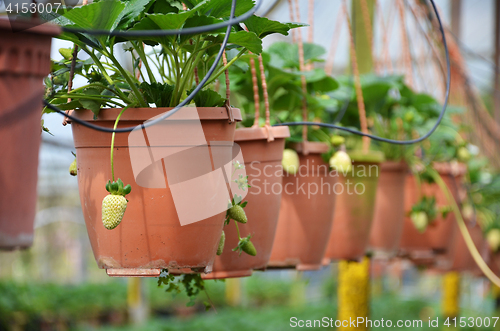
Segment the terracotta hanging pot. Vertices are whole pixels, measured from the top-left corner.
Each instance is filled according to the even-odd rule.
[[[415,176],[410,173],[407,178],[405,190],[405,222],[403,228],[403,233],[400,245],[400,254],[416,262],[420,259],[427,260],[432,259],[436,255],[443,255],[454,246],[454,235],[457,230],[455,217],[453,212],[450,212],[444,220],[440,215],[428,226],[424,233],[420,233],[414,226],[409,216],[412,206],[418,202],[421,197],[420,193],[429,196],[435,196],[437,207],[449,206],[448,200],[437,184],[422,183],[420,188],[417,186]],[[458,164],[438,163],[433,166],[439,173],[456,200],[459,201],[459,193],[462,180],[466,170],[465,166]]]
[[[244,210],[249,221],[245,224],[238,224],[241,237],[252,235],[251,240],[257,251],[256,257],[244,253],[240,254],[231,250],[238,245],[238,235],[233,222],[224,227],[226,241],[224,250],[222,255],[216,257],[212,272],[203,276],[204,279],[216,279],[251,276],[253,269],[265,269],[270,257],[277,226],[282,194],[282,168],[281,163],[286,138],[290,136],[288,127],[275,127],[269,129],[274,140],[268,142],[269,132],[267,128],[244,128],[236,130],[235,137],[235,142],[241,148],[250,187],[244,201],[249,202]]]
[[[32,245],[34,232],[33,228],[36,209],[38,169],[38,155],[41,138],[41,124],[40,120],[44,90],[42,81],[50,73],[50,61],[51,39],[60,33],[60,28],[55,26],[46,24],[41,25],[37,22],[0,19],[0,141],[4,142],[2,146],[2,160],[0,164],[0,185],[2,189],[0,193],[0,249],[26,248]]]
[[[488,250],[488,262],[487,260],[488,266],[491,270],[496,276],[500,277],[500,252],[493,252],[489,247]],[[484,276],[483,272],[478,268],[480,270],[476,270],[477,274],[481,276]]]
[[[293,147],[299,153],[300,165],[298,173],[294,175],[284,173],[283,182],[283,194],[275,240],[268,268],[295,268],[299,270],[316,270],[321,268],[332,224],[335,201],[334,187],[337,177],[330,175],[328,164],[322,159],[321,154],[326,153],[330,147],[326,144],[308,141],[305,145],[307,153],[304,153],[304,144],[298,144]]]
[[[341,190],[337,194],[337,204],[333,221],[333,226],[329,238],[328,247],[326,251],[324,263],[334,260],[359,260],[365,255],[369,243],[369,239],[374,213],[378,182],[380,171],[380,164],[383,160],[383,154],[375,153],[372,152],[367,155],[366,162],[361,155],[350,153],[353,162],[352,171],[345,176],[340,176],[339,181]]]
[[[407,176],[408,168],[406,162],[392,162],[388,161],[381,164],[379,181],[377,191],[372,229],[370,235],[370,241],[369,248],[374,251],[374,257],[389,258],[395,256],[399,247],[403,228],[405,212],[404,207],[405,180]]]
[[[447,258],[442,260],[442,263],[438,263],[438,268],[447,271],[473,271],[476,264],[466,244],[462,234],[458,228],[455,234],[456,238],[455,238],[453,247],[446,256]],[[483,232],[478,224],[467,223],[467,228],[471,236],[475,246],[482,255],[485,248],[485,242],[483,239]]]
[[[132,192],[126,197],[129,201],[123,220],[116,229],[108,230],[103,226],[101,219],[101,202],[106,195],[105,184],[111,178],[110,163],[110,150],[111,134],[94,131],[76,123],[71,124],[77,153],[79,191],[83,213],[95,258],[100,268],[106,268],[109,275],[134,276],[157,275],[163,267],[172,271],[185,269],[210,272],[222,229],[226,211],[221,211],[206,218],[199,218],[219,200],[221,193],[226,207],[230,194],[223,176],[223,169],[230,170],[235,124],[228,123],[229,116],[226,108],[199,108],[184,108],[166,121],[131,133],[116,133],[114,153],[115,177],[132,186]],[[146,121],[171,109],[169,108],[140,108],[125,110],[117,127],[139,126]],[[89,111],[76,111],[74,116],[107,127],[112,127],[121,109],[106,109],[93,121],[93,113]],[[218,191],[209,196],[200,196],[205,185]],[[233,109],[234,120],[242,120],[239,110]],[[185,220],[187,216],[203,220],[190,223]],[[199,146],[202,141],[210,146]],[[200,129],[192,132],[193,127]],[[192,189],[182,191],[187,187]]]

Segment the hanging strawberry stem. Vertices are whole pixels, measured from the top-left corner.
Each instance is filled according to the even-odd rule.
[[[109,194],[102,200],[102,221],[104,226],[109,230],[116,228],[121,222],[127,207],[128,200],[124,197],[131,192],[131,184],[125,185],[121,179],[119,179],[115,182],[114,169],[114,151],[115,131],[112,134],[110,157],[111,165],[112,181],[108,181],[105,187]],[[122,109],[115,121],[114,128],[115,130],[122,115],[128,107]]]
[[[111,144],[111,148],[110,157],[111,165],[112,181],[116,180],[115,179],[114,174],[114,148],[115,136],[116,132],[113,132],[112,135]],[[117,117],[113,129],[116,130],[117,126],[122,115],[129,107],[127,106],[128,107],[124,107]]]
[[[228,205],[224,225],[228,225],[231,219],[233,220],[236,228],[239,241],[237,247],[232,250],[237,251],[241,254],[242,251],[250,255],[255,256],[257,252],[250,240],[251,234],[244,238],[241,237],[238,222],[244,224],[248,221],[246,214],[243,208],[247,205],[247,201],[243,202],[242,196],[235,194],[232,200],[228,201]],[[233,171],[230,180],[235,182],[240,190],[245,190],[251,186],[248,183],[248,176],[239,175],[238,178],[234,179],[237,170],[243,169],[246,167],[238,161],[233,161]],[[221,255],[223,251],[225,240],[225,234],[223,230],[217,251],[217,255]]]

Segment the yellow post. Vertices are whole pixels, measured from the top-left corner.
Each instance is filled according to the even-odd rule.
[[[296,271],[296,276],[291,286],[290,297],[290,303],[289,303],[291,307],[300,307],[304,306],[306,298],[306,284],[304,280],[302,278],[302,271]]]
[[[241,279],[239,278],[229,278],[225,280],[226,287],[225,285],[225,294],[226,302],[231,306],[236,306],[240,305],[242,300],[241,285]]]
[[[460,274],[457,272],[447,272],[443,277],[442,309],[444,318],[453,318],[458,317],[459,313],[460,297]]]
[[[142,324],[147,321],[148,315],[148,307],[144,289],[142,285],[142,279],[138,277],[132,277],[128,279],[127,298],[128,307],[129,315],[130,320],[133,324],[138,325]]]
[[[344,326],[340,327],[339,330],[368,330],[365,323],[352,327],[350,322],[360,317],[367,319],[369,315],[370,283],[370,259],[366,256],[361,262],[343,261],[339,262],[338,275],[338,320],[343,321],[348,321],[348,323],[344,322]]]
[[[492,283],[491,285],[492,295],[495,300],[495,309],[494,316],[496,317],[500,317],[500,287]],[[498,322],[494,329],[495,331],[499,331],[500,329],[500,325],[497,324],[499,324]]]

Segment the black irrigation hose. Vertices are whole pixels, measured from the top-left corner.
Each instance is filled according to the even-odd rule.
[[[324,127],[341,130],[354,134],[368,137],[377,141],[399,145],[406,145],[418,143],[426,139],[431,136],[440,124],[445,114],[449,98],[451,77],[451,69],[449,52],[443,25],[441,18],[435,4],[434,0],[429,0],[432,6],[438,21],[445,51],[447,70],[447,77],[445,100],[441,111],[436,123],[428,133],[419,138],[405,141],[388,139],[365,133],[355,130],[333,124],[310,122],[300,122],[280,123],[273,126],[299,126],[303,125]],[[235,10],[236,0],[232,0],[232,4],[230,20],[226,22],[227,26],[227,32],[216,60],[206,75],[200,83],[190,95],[176,107],[155,120],[145,123],[142,127],[147,127],[156,124],[172,115],[191,101],[195,94],[199,92],[208,79],[213,73],[218,62],[219,62],[227,43],[231,28],[230,22],[233,22]],[[63,115],[75,122],[95,130],[111,133],[115,132],[120,133],[133,131],[136,127],[123,128],[114,130],[91,124],[87,121],[83,121],[67,114],[63,111],[44,100],[44,104],[50,109]],[[169,31],[158,31],[166,33],[176,31],[171,34],[179,34],[179,30],[173,30]],[[96,30],[91,33],[100,34],[111,34],[108,32],[104,33]],[[259,1],[254,8],[255,10],[260,5],[262,0],[257,0]],[[191,30],[189,33],[193,33]],[[83,32],[88,33],[88,31]]]
[[[127,31],[123,31],[91,30],[75,28],[63,27],[62,30],[66,32],[75,33],[82,33],[90,35],[101,35],[127,37],[159,37],[173,35],[200,34],[223,28],[230,27],[243,21],[251,17],[259,8],[264,0],[256,0],[255,6],[247,12],[237,17],[234,17],[235,11],[231,8],[231,15],[229,20],[224,22],[198,27],[170,30],[149,30]],[[232,8],[236,5],[236,0],[232,0]]]
[[[231,31],[232,25],[227,25],[227,31],[218,54],[213,64],[205,76],[200,82],[189,96],[173,109],[154,120],[145,123],[140,127],[145,128],[154,125],[173,115],[183,107],[188,104],[201,89],[216,69],[216,67],[220,61],[228,41],[229,36]],[[79,124],[95,130],[110,133],[124,133],[133,131],[137,129],[137,127],[118,128],[114,130],[89,123],[67,114],[58,108],[52,105],[46,100],[44,100],[44,105],[48,108],[62,115]],[[231,14],[231,18],[235,15],[236,0],[232,0]]]
[[[333,124],[329,124],[312,122],[300,122],[280,123],[273,126],[299,126],[303,125],[324,127],[346,131],[356,135],[365,136],[377,141],[399,145],[406,145],[418,143],[426,139],[431,136],[440,124],[445,114],[449,98],[451,77],[450,61],[449,52],[443,25],[439,13],[433,0],[429,0],[431,3],[439,24],[439,28],[441,33],[445,52],[447,68],[447,79],[445,100],[441,111],[436,123],[429,132],[419,138],[405,141],[389,139],[376,136]]]

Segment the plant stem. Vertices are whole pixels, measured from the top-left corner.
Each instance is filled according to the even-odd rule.
[[[117,105],[121,107],[123,107],[124,106],[120,103],[116,101],[106,98],[101,97],[103,96],[95,95],[75,94],[69,93],[71,94],[68,94],[58,95],[59,98],[63,98],[82,99],[93,100],[100,101]]]
[[[226,70],[235,62],[246,52],[246,48],[243,48],[238,54],[237,56],[236,56],[224,66],[205,83],[205,86],[207,86],[214,81]]]
[[[234,221],[236,227],[237,233],[239,240],[240,240],[242,239],[240,235],[239,227],[238,226],[237,221]]]
[[[114,90],[102,84],[96,83],[90,83],[90,84],[77,88],[71,90],[71,92],[68,92],[71,94],[89,87],[96,87],[103,88],[113,93],[118,96],[119,96],[117,92],[117,91]],[[125,99],[124,101],[126,101]]]
[[[112,133],[111,146],[111,150],[110,154],[111,166],[112,179],[113,183],[115,181],[114,172],[114,150],[115,132]],[[118,123],[122,115],[128,108],[128,106],[122,109],[122,110],[117,117],[117,118],[114,125],[113,130],[116,130]]]
[[[464,240],[469,251],[477,265],[488,279],[497,286],[500,286],[500,278],[492,271],[484,260],[476,247],[474,242],[461,215],[460,209],[450,191],[441,177],[437,171],[431,170],[429,172],[437,184],[445,195],[453,210],[455,217]]]
[[[114,81],[111,78],[107,73],[102,64],[94,53],[89,50],[86,46],[82,47],[82,48],[94,61],[94,62],[98,67],[101,71],[101,72],[110,85],[114,85]],[[128,103],[130,103],[130,101],[119,88],[118,90],[117,88],[116,92],[120,97],[121,98]]]
[[[173,97],[171,101],[171,105],[172,107],[178,104],[180,100],[181,97],[179,89],[180,87],[180,82],[181,72],[180,65],[178,57],[178,54],[174,52],[173,55],[174,60],[175,64],[176,77],[174,85],[174,93]]]
[[[145,52],[141,42],[139,47],[139,45],[136,46],[133,42],[132,44],[137,52],[143,63],[147,71],[150,82],[151,83],[157,82],[152,72],[148,62],[148,58],[145,53]]]
[[[146,103],[135,83],[131,78],[129,72],[125,70],[111,53],[107,53],[109,54],[104,54],[106,55],[112,60],[114,65],[116,66],[123,76],[136,96],[137,99],[143,107],[150,107]]]
[[[193,67],[196,68],[201,57],[201,53],[197,55],[199,56],[194,57],[194,54],[196,54],[199,48],[198,45],[200,44],[199,40],[201,36],[198,36],[195,45],[195,50],[193,51],[193,55],[190,56],[185,63],[184,67],[182,69],[182,73],[184,74],[181,78],[180,90],[182,91],[184,90],[187,83],[188,82],[192,80],[191,74],[193,70]],[[195,61],[193,60],[195,57]]]

